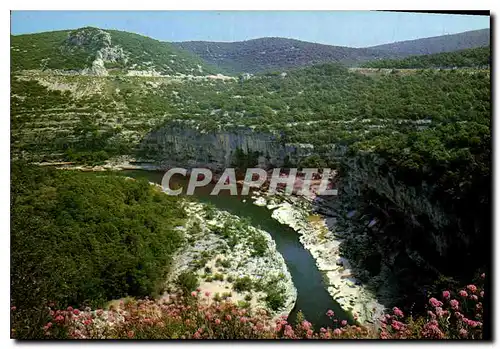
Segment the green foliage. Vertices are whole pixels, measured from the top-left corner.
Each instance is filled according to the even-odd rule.
[[[155,190],[145,181],[126,180],[122,176],[60,171],[13,162],[11,166],[11,297],[13,304],[27,312],[25,316],[30,317],[30,311],[51,301],[60,306],[90,304],[102,306],[107,300],[128,296],[145,296],[161,290],[173,254],[182,243],[183,237],[173,228],[183,222],[184,213],[176,198],[167,196]]]
[[[180,74],[205,75],[214,73],[218,70],[208,65],[199,58],[181,49],[175,47],[171,44],[136,34],[113,30],[103,30],[91,27],[70,30],[11,36],[11,62],[13,71],[35,69],[79,70],[90,67],[97,55],[97,51],[104,47],[115,46],[123,49],[125,56],[105,63],[106,68],[112,71],[137,70],[150,70],[154,69],[158,72],[171,75]],[[111,41],[106,38],[109,33]]]
[[[449,52],[426,55],[412,56],[402,59],[369,61],[361,66],[371,68],[392,68],[403,69],[444,68],[467,67],[469,68],[488,67],[491,65],[491,59],[490,55],[491,49],[488,45],[487,47],[482,47]]]
[[[268,250],[268,244],[266,238],[262,235],[258,233],[254,233],[256,234],[253,234],[249,241],[252,245],[252,256],[264,256],[265,254]]]
[[[265,298],[266,305],[270,308],[274,310],[278,310],[284,306],[285,299],[284,290],[279,288],[273,288],[269,290],[268,290],[267,294]]]
[[[199,283],[197,275],[193,272],[184,272],[179,275],[176,281],[177,284],[184,293],[187,294],[196,289],[199,285]]]
[[[251,278],[247,276],[245,276],[245,277],[237,279],[233,284],[233,289],[238,292],[251,291],[253,286],[253,283]]]

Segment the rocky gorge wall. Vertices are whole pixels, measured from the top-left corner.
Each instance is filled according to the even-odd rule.
[[[172,123],[152,132],[145,137],[140,146],[140,152],[143,158],[152,159],[162,167],[182,166],[186,167],[205,167],[220,171],[232,166],[238,161],[236,152],[240,151],[249,158],[250,167],[255,166],[263,168],[274,167],[281,167],[289,163],[296,163],[314,153],[314,147],[309,144],[289,144],[283,142],[278,134],[258,132],[249,127],[236,127],[229,130],[211,131],[199,130],[192,126],[179,123]]]
[[[471,225],[471,217],[460,217],[455,207],[450,208],[439,199],[439,184],[422,182],[410,185],[408,180],[397,178],[382,158],[370,153],[359,153],[345,158],[338,182],[339,196],[329,201],[337,214],[338,224],[337,232],[344,240],[340,247],[343,254],[353,265],[357,275],[377,290],[379,300],[387,304],[427,295],[440,287],[439,282],[447,283],[454,282],[455,277],[466,277],[482,264],[481,251],[476,250],[478,246],[484,246],[487,231],[480,229],[481,217],[475,217]]]

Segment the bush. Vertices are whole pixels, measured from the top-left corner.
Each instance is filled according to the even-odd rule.
[[[177,284],[181,289],[186,294],[196,289],[199,285],[199,283],[197,275],[193,272],[184,272],[179,275],[176,282]]]
[[[266,296],[265,301],[268,307],[276,311],[283,307],[285,301],[284,290],[280,289],[269,289]]]
[[[264,256],[267,250],[268,250],[268,246],[266,238],[260,234],[256,232],[255,232],[250,241],[251,241],[253,249],[252,254],[252,256]]]
[[[233,285],[233,289],[238,292],[251,291],[253,283],[251,278],[247,276],[245,276],[245,277],[237,279],[234,283]]]

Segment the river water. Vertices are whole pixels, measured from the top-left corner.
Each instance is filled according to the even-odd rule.
[[[321,326],[333,326],[332,322],[325,314],[328,309],[332,309],[336,313],[335,318],[341,320],[345,319],[352,322],[351,316],[342,310],[338,303],[334,301],[326,289],[322,274],[318,269],[312,256],[300,243],[298,234],[291,228],[280,223],[271,217],[272,210],[252,204],[253,200],[248,196],[231,196],[224,193],[229,191],[221,191],[219,195],[210,196],[213,184],[196,190],[195,195],[200,202],[209,203],[220,209],[242,218],[247,218],[252,225],[268,232],[274,239],[277,249],[282,255],[292,276],[293,282],[297,290],[297,302],[289,317],[289,321],[295,321],[299,309],[303,313],[305,318],[314,324],[316,330]],[[159,171],[147,171],[135,170],[120,172],[124,175],[135,178],[145,178],[152,182],[160,184],[164,173]],[[185,178],[174,176],[170,181],[186,188],[188,183]]]

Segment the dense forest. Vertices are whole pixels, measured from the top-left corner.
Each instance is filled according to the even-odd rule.
[[[473,31],[458,34],[406,41],[396,43],[365,48],[356,48],[321,44],[291,39],[270,37],[237,42],[222,42],[192,41],[172,43],[177,47],[193,53],[225,72],[232,74],[243,73],[255,73],[279,70],[285,70],[325,63],[340,63],[347,66],[355,66],[368,61],[375,61],[383,59],[398,59],[413,55],[431,54],[485,46],[490,45],[489,29]]]
[[[489,46],[488,47],[484,47],[437,54],[417,56],[412,56],[398,60],[387,60],[371,61],[361,66],[371,68],[412,69],[435,68],[480,68],[489,67],[491,64],[491,50]]]
[[[17,305],[17,320],[25,322],[25,326],[16,325],[20,337],[34,338],[40,335],[46,304],[51,303],[58,307],[77,306],[103,306],[107,301],[127,296],[142,297],[161,293],[172,255],[182,243],[184,237],[173,228],[183,223],[184,212],[176,198],[167,196],[151,187],[146,181],[127,180],[119,175],[99,175],[60,171],[13,162],[11,171],[11,303]]]
[[[410,55],[425,55],[462,50],[470,48],[476,48],[490,45],[490,28],[484,29],[463,32],[463,33],[443,35],[434,37],[411,40],[372,46],[371,48],[394,54],[409,56]]]

